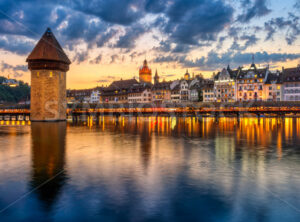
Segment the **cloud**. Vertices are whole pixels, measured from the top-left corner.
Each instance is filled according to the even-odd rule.
[[[76,52],[76,53],[73,59],[73,62],[77,62],[75,63],[79,64],[87,60],[88,58],[88,52],[86,51],[82,51],[80,52]]]
[[[102,54],[99,54],[97,57],[90,61],[90,64],[100,64],[102,60]]]
[[[27,65],[11,65],[2,61],[0,65],[1,68],[1,72],[8,72],[9,74],[13,74],[15,78],[21,77],[25,74],[23,73],[28,71]]]
[[[197,45],[203,41],[214,41],[219,33],[231,22],[233,13],[233,8],[230,6],[225,4],[224,1],[206,0],[195,0],[191,1],[179,0],[175,0],[169,9],[168,9],[166,14],[169,19],[169,21],[164,30],[165,32],[170,34],[170,38],[177,44],[193,45]]]
[[[272,11],[267,7],[266,2],[266,0],[254,0],[251,5],[250,0],[242,0],[242,4],[243,3],[247,6],[248,6],[244,12],[244,13],[238,16],[237,20],[242,23],[246,23],[250,21],[252,18],[265,16],[266,15],[270,13]]]
[[[295,8],[300,9],[300,0],[296,0],[295,4],[294,5]]]
[[[264,25],[265,30],[267,33],[267,35],[265,39],[266,41],[270,40],[274,40],[274,35],[280,30],[281,32],[286,29],[285,38],[286,40],[289,45],[292,45],[300,34],[300,18],[292,13],[288,13],[288,18],[279,17],[270,19],[267,23],[266,21]]]
[[[115,54],[111,56],[111,60],[110,64],[112,64],[117,63],[115,62],[119,59],[119,55]]]
[[[117,42],[114,46],[118,48],[126,48],[130,49],[134,48],[136,40],[142,35],[147,32],[148,28],[141,24],[137,23],[132,26],[125,29],[125,34],[119,37],[118,41]]]
[[[250,64],[253,53],[243,53],[239,52],[233,53],[230,51],[223,53],[217,53],[214,51],[210,51],[206,57],[203,56],[199,58],[193,59],[189,59],[185,56],[161,56],[154,59],[153,61],[157,63],[164,62],[175,62],[181,64],[182,67],[191,68],[198,68],[202,70],[215,71],[213,70],[219,69],[226,66],[230,64],[234,66],[242,66],[246,64]],[[254,53],[256,63],[270,63],[285,62],[289,60],[294,60],[300,58],[300,53],[296,54],[282,53],[275,53],[259,52]]]
[[[159,13],[163,12],[166,8],[166,1],[164,0],[146,0],[145,3],[145,10],[148,12],[155,13]]]
[[[100,18],[104,21],[115,24],[128,25],[135,22],[143,16],[143,12],[140,8],[143,1],[137,0],[108,0],[110,1],[104,0],[94,0],[92,1],[70,1],[70,5],[72,8],[87,14],[96,16]]]
[[[3,35],[5,36],[0,37],[0,48],[4,50],[22,55],[26,55],[27,54],[32,50],[34,46],[33,42],[28,40],[17,38],[13,36],[9,36]]]

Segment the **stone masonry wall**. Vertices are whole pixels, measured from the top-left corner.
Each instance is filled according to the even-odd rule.
[[[31,73],[31,121],[57,121],[66,119],[66,73],[61,71],[53,70],[32,70]]]

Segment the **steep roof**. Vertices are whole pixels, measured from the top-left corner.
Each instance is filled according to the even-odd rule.
[[[281,84],[282,82],[282,76],[279,72],[277,73],[269,73],[265,82],[265,84]]]
[[[257,68],[255,64],[251,64],[250,68],[245,70],[246,69],[239,68],[238,70],[237,79],[241,79],[254,78],[255,75],[257,75],[256,79],[257,78],[265,78],[266,75],[268,70],[268,66],[267,68]]]
[[[28,57],[26,61],[28,62],[34,60],[39,60],[56,61],[68,64],[71,64],[71,62],[56,39],[50,28],[47,28],[46,32],[44,34],[37,44]]]
[[[172,81],[166,81],[168,82],[163,82],[155,83],[153,86],[152,90],[169,90],[170,88],[170,84],[171,86]]]
[[[291,68],[283,69],[283,81],[286,82],[300,81],[300,66],[299,66],[295,68]]]
[[[110,84],[108,88],[105,89],[108,91],[113,90],[128,89],[134,85],[134,84],[138,84],[138,81],[135,79],[130,79],[126,80],[121,80],[115,81]]]

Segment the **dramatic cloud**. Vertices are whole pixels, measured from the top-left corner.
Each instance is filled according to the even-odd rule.
[[[22,55],[26,55],[27,54],[33,49],[34,45],[35,44],[31,41],[18,38],[17,38],[13,36],[8,36],[4,35],[6,36],[0,36],[0,48],[4,50]]]
[[[264,24],[265,29],[267,33],[266,40],[265,38],[266,41],[270,40],[274,40],[274,38],[273,38],[276,33],[280,31],[281,32],[286,31],[285,35],[286,40],[289,45],[292,45],[300,34],[300,18],[291,13],[289,13],[288,18],[278,17],[280,18],[274,18]]]
[[[242,22],[243,23],[249,22],[252,18],[257,17],[261,17],[266,15],[270,13],[272,11],[266,7],[266,0],[254,0],[252,4],[251,5],[250,0],[242,0],[242,5],[248,6],[244,12],[244,13],[238,16],[238,21]]]
[[[158,57],[153,60],[159,63],[166,63],[170,60],[176,61],[185,66],[203,63],[203,68],[208,61],[214,60],[208,56],[198,59],[196,57],[211,51],[217,54],[216,60],[222,60],[221,52],[230,52],[228,60],[234,59],[233,55],[243,55],[248,53],[249,47],[258,47],[263,48],[264,41],[281,41],[284,35],[284,45],[297,45],[300,33],[300,19],[297,11],[300,7],[300,0],[295,0],[291,3],[287,2],[281,2],[277,4],[267,4],[271,1],[263,0],[175,0],[94,0],[89,1],[79,0],[67,0],[63,1],[57,0],[12,0],[8,1],[0,1],[0,49],[9,52],[25,56],[30,52],[47,27],[51,28],[54,33],[75,63],[79,64],[89,59],[89,53],[98,56],[89,61],[90,64],[99,64],[102,60],[101,54],[105,52],[112,63],[124,61],[128,58],[134,62],[145,54]],[[277,13],[280,7],[290,6],[279,18]],[[147,40],[147,47],[152,49],[146,52],[140,52],[146,50],[139,45]],[[254,20],[263,17],[263,21]],[[195,59],[188,60],[187,57]]]
[[[211,71],[225,67],[229,64],[233,66],[237,66],[250,64],[251,62],[252,55],[254,55],[256,63],[268,63],[285,62],[289,60],[300,59],[300,54],[277,53],[257,52],[253,54],[251,53],[244,53],[236,52],[238,53],[233,53],[229,51],[225,53],[216,53],[214,50],[208,53],[207,57],[203,57],[194,59],[189,59],[184,56],[165,56],[167,57],[162,56],[157,58],[152,61],[157,63],[166,62],[175,62],[180,64],[184,67],[193,67],[198,68],[202,70],[206,70]]]
[[[88,52],[84,51],[80,51],[82,52],[77,52],[73,59],[73,62],[77,62],[75,63],[79,64],[87,60],[88,58]]]
[[[115,47],[120,48],[134,48],[136,40],[147,31],[147,28],[144,26],[140,24],[136,24],[132,26],[125,29],[125,34],[121,36],[115,45]]]
[[[117,24],[125,25],[129,25],[134,22],[138,20],[143,15],[143,11],[140,10],[142,1],[138,0],[108,0],[110,1],[104,0],[99,0],[85,1],[78,0],[74,1],[70,1],[69,5],[73,8],[84,13],[96,16],[107,22]]]
[[[227,5],[222,1],[206,0],[196,0],[192,1],[176,0],[167,11],[166,15],[169,17],[169,21],[164,30],[166,33],[170,33],[171,39],[178,44],[197,45],[202,41],[211,41],[215,40],[218,33],[224,30],[225,26],[231,22],[233,13],[233,9],[231,6]]]

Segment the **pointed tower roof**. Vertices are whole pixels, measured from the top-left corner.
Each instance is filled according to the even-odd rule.
[[[26,60],[28,62],[36,60],[41,60],[54,61],[61,62],[67,64],[71,64],[71,62],[56,39],[50,28],[47,28],[46,32],[44,34]]]

